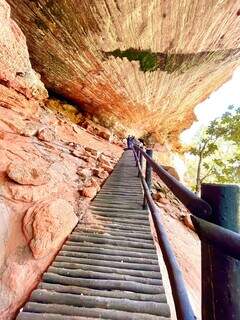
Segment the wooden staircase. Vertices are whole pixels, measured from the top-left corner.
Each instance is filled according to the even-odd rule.
[[[80,230],[82,226],[77,226],[65,243],[52,264],[44,274],[41,283],[32,293],[29,300],[18,315],[16,320],[36,320],[40,319],[59,320],[101,319],[124,320],[165,320],[170,319],[170,312],[163,286],[156,252],[151,233],[148,216],[148,211],[142,209],[143,197],[142,189],[140,180],[137,176],[137,171],[132,151],[126,150],[119,162],[103,187],[91,204],[91,211],[103,225],[104,229],[99,226],[89,224],[87,230]]]

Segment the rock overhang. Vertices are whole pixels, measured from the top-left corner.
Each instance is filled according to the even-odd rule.
[[[20,1],[8,0],[12,8],[12,13],[26,36],[32,62],[35,69],[40,72],[45,85],[53,91],[75,102],[88,112],[94,114],[109,125],[121,127],[128,133],[134,132],[136,136],[151,135],[161,143],[171,143],[175,149],[179,146],[178,139],[180,133],[191,125],[195,117],[193,111],[194,107],[230,78],[234,70],[239,64],[240,26],[239,9],[237,3],[230,1],[179,1],[151,1],[143,0],[134,2],[115,0],[81,1],[77,4],[72,0],[63,1],[41,0],[34,1],[18,0]]]

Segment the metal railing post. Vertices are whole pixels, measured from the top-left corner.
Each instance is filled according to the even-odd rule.
[[[138,163],[138,157],[139,159],[138,154],[138,150],[135,149],[136,163],[136,168],[138,165],[137,161]]]
[[[152,182],[152,168],[148,162],[147,160],[146,163],[146,170],[145,179],[150,192],[151,194]],[[146,154],[150,157],[152,158],[153,154],[153,150],[151,149],[146,149]],[[143,209],[146,209],[147,207],[147,202],[145,196],[144,198]]]
[[[141,152],[139,152],[139,159],[141,171],[143,168],[143,156]],[[141,175],[139,170],[138,175],[139,178]],[[142,149],[143,149],[143,147],[139,147]]]
[[[224,319],[233,320],[240,319],[240,261],[226,255],[219,249],[207,243],[203,238],[201,243],[202,263],[202,320]],[[239,207],[240,187],[236,185],[203,184],[201,189],[202,191],[202,198],[210,204],[212,208],[211,222],[230,230],[239,233],[240,231],[240,211]]]

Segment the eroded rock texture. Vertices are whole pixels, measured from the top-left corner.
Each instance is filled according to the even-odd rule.
[[[124,125],[128,132],[138,135],[150,133],[156,136],[161,143],[169,141],[176,146],[176,140],[182,130],[190,126],[194,118],[193,111],[194,106],[202,101],[214,90],[227,81],[239,62],[240,25],[239,2],[231,0],[219,1],[199,0],[91,0],[60,0],[56,1],[50,0],[7,0],[11,5],[14,17],[26,35],[33,64],[37,71],[41,73],[44,81],[48,88],[75,101],[89,112],[96,114],[112,126]]]
[[[0,102],[0,320],[6,320],[15,319],[15,313],[27,298],[31,291],[37,284],[43,272],[47,267],[61,246],[66,237],[79,221],[85,221],[87,206],[111,171],[122,151],[120,147],[112,144],[101,138],[95,137],[79,127],[66,120],[62,116],[58,116],[46,109],[40,108],[38,114],[28,114],[28,120],[20,107],[16,110],[5,108]],[[55,132],[55,140],[49,141],[48,136],[37,136],[42,127]],[[28,126],[36,128],[37,132],[30,136]],[[108,167],[102,160],[108,161]]]
[[[111,171],[122,151],[119,146],[111,145],[102,138],[92,135],[85,130],[72,123],[61,115],[49,110],[44,104],[47,92],[43,84],[31,66],[25,38],[18,26],[10,17],[10,8],[5,1],[0,0],[0,320],[6,320],[15,319],[16,312],[25,301],[38,282],[43,272],[51,262],[66,237],[79,221],[87,221],[90,215],[87,211],[88,204],[110,172],[102,160],[107,158]],[[105,175],[94,175],[97,168],[102,170]],[[82,179],[87,167],[89,175]],[[84,196],[91,187],[91,192]]]
[[[18,26],[10,17],[10,7],[4,0],[0,0],[0,79],[0,102],[6,106],[11,107],[29,105],[29,100],[37,100],[39,101],[47,97],[47,92],[43,84],[36,73],[32,68],[30,63],[28,51],[26,43],[26,38]]]

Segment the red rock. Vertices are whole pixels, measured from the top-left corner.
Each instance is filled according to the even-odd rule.
[[[24,234],[26,238],[29,242],[29,246],[35,259],[38,259],[47,256],[50,252],[52,250],[56,249],[72,230],[78,222],[78,219],[74,212],[73,208],[69,202],[65,200],[61,199],[45,201],[36,204],[28,210],[24,218],[23,223],[23,228]]]
[[[97,192],[100,190],[100,186],[98,181],[97,178],[91,177],[87,183],[86,183],[84,187],[92,187],[96,188]]]
[[[76,144],[74,142],[70,142],[67,144],[71,147],[75,147]]]
[[[90,181],[90,182],[92,186],[93,187],[97,188],[97,191],[101,190],[100,189],[100,187],[97,179],[93,177],[92,177]]]
[[[89,147],[85,147],[85,150],[88,152],[90,152],[90,154],[96,157],[97,159],[98,157],[100,154],[100,152],[99,151]]]
[[[21,134],[28,137],[35,136],[38,132],[39,128],[39,124],[31,122],[27,122],[29,123],[25,123],[22,129],[22,130]]]
[[[88,164],[92,167],[95,167],[96,165],[96,159],[92,158],[93,157],[88,157],[87,160]]]
[[[96,196],[97,192],[97,188],[93,186],[89,186],[91,187],[84,187],[81,192],[81,195],[89,198],[94,198]]]
[[[192,230],[195,231],[194,226],[192,222],[191,218],[189,214],[187,214],[182,217],[183,222],[186,226],[187,227]]]
[[[171,175],[178,180],[180,180],[180,178],[175,168],[174,168],[170,166],[163,166],[164,169]]]
[[[82,150],[81,150],[76,149],[72,151],[72,154],[78,157],[82,157],[84,153]]]
[[[170,201],[166,198],[159,198],[158,201],[159,202],[165,205],[170,204]]]
[[[104,169],[100,168],[96,168],[94,169],[93,170],[93,175],[94,175],[102,179],[106,179],[108,176],[108,171],[107,173]]]
[[[162,197],[158,194],[160,193],[152,193],[152,196],[153,200],[158,201],[160,201],[158,200]]]
[[[77,144],[76,143],[75,148],[76,150],[81,151],[84,153],[85,149],[85,147],[83,145]]]
[[[46,184],[50,179],[48,174],[47,173],[46,168],[41,167],[40,164],[28,162],[18,161],[14,161],[8,166],[7,170],[7,174],[9,178],[18,183],[24,185],[34,185],[36,186]]]
[[[113,170],[114,169],[110,166],[103,164],[101,164],[101,167],[106,171],[109,173],[111,173]]]
[[[9,232],[9,228],[11,224],[10,217],[10,208],[4,203],[5,202],[0,200],[0,265],[1,267],[4,263],[5,257],[4,253],[5,253],[6,240],[8,237]]]
[[[39,79],[39,77],[32,68],[29,58],[28,50],[26,44],[26,38],[18,26],[10,17],[10,7],[6,1],[0,0],[0,49],[1,53],[0,66],[0,84],[14,90],[22,94],[25,98],[30,99],[34,98],[41,100],[47,97],[47,92],[43,84]],[[11,98],[9,95],[8,98],[11,102]]]
[[[111,140],[113,136],[110,130],[100,125],[95,123],[92,121],[88,119],[85,119],[81,124],[81,126],[85,128],[88,132],[95,134],[104,139],[108,141],[112,141]]]
[[[85,156],[88,158],[92,158],[96,159],[97,157],[92,155],[91,153],[85,150],[84,155]]]
[[[109,167],[111,166],[111,164],[108,158],[102,154],[101,154],[98,159],[101,164],[102,166],[102,164]]]
[[[89,168],[79,168],[77,172],[81,179],[81,180],[85,181],[91,177],[92,173],[91,169]]]
[[[103,138],[107,140],[107,141],[111,141],[112,139],[112,134],[109,130],[105,129],[107,130],[101,130],[98,135]]]
[[[50,128],[46,127],[48,128],[41,128],[38,132],[37,136],[39,140],[48,141],[46,142],[51,142],[55,140],[56,140],[56,134],[54,130]]]

